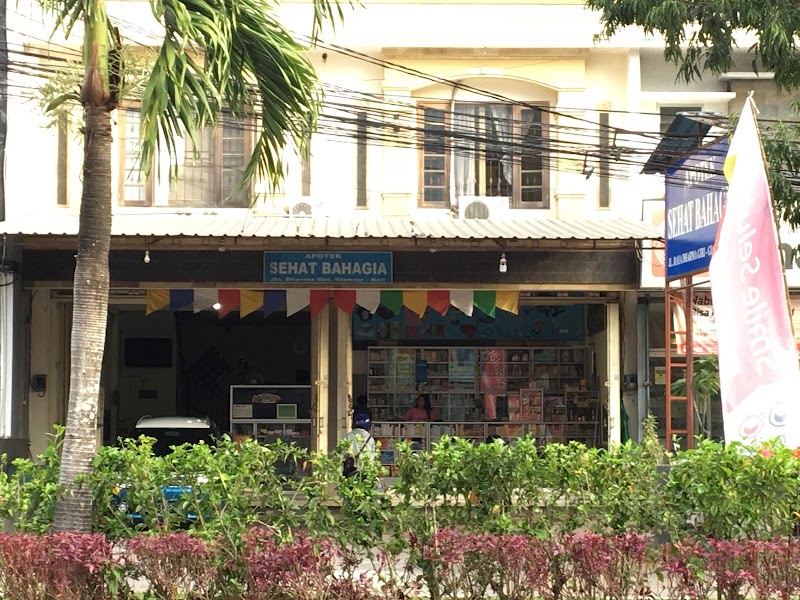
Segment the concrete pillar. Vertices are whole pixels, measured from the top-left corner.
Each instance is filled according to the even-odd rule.
[[[637,390],[639,386],[637,341],[639,334],[637,324],[637,291],[627,291],[621,293],[622,313],[621,334],[622,346],[621,350],[622,360],[622,373],[627,378],[623,380],[623,400],[628,419],[628,433],[635,442],[640,440],[639,432],[640,428],[639,424],[643,415],[639,414]],[[635,378],[636,383],[632,382],[627,386],[628,380]]]
[[[320,313],[311,319],[311,377],[312,391],[311,406],[312,428],[312,440],[311,444],[313,450],[327,450],[329,446],[328,422],[329,402],[329,358],[330,324],[331,306],[326,306]]]
[[[329,388],[328,431],[328,441],[329,449],[334,449],[337,444],[350,430],[352,411],[352,315],[345,313],[331,303],[330,307]]]
[[[618,303],[608,303],[606,307],[607,357],[607,379],[606,383],[608,395],[608,428],[607,435],[609,446],[620,443],[621,437],[620,404],[621,397],[620,374],[621,370],[620,325],[620,308]]]
[[[650,383],[649,378],[649,304],[643,303],[637,305],[637,359],[638,363],[637,370],[638,378],[637,401],[637,411],[638,415],[637,424],[637,441],[643,440],[643,430],[642,425],[649,412],[649,387]]]

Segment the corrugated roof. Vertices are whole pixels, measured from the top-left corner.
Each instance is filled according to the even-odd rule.
[[[617,218],[573,220],[546,219],[524,220],[464,220],[460,219],[418,220],[411,218],[377,218],[359,219],[336,217],[312,217],[292,218],[279,216],[211,214],[167,214],[156,212],[152,214],[115,215],[112,228],[112,236],[139,237],[143,236],[305,238],[451,239],[588,240],[625,240],[660,239],[664,231],[643,222]],[[0,233],[34,236],[76,236],[78,231],[78,218],[72,214],[49,219],[31,215],[24,218],[16,218],[0,224]]]

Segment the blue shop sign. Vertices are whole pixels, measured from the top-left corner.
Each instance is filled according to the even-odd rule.
[[[340,283],[387,284],[393,281],[391,252],[268,252],[264,253],[264,283],[306,283],[311,284]]]
[[[667,278],[669,280],[708,270],[727,191],[727,181],[722,173],[724,161],[728,151],[728,140],[723,140],[700,150],[667,172],[666,179],[665,210]]]

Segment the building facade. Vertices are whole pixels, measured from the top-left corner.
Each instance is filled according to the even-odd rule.
[[[378,424],[387,466],[392,467],[391,449],[400,437],[427,444],[447,433],[471,436],[533,434],[544,441],[578,439],[599,445],[641,435],[641,418],[659,404],[650,390],[656,332],[647,326],[664,292],[646,276],[651,240],[661,236],[657,200],[663,197],[663,177],[641,174],[642,164],[677,111],[730,111],[750,75],[683,85],[657,43],[634,31],[598,45],[599,18],[578,2],[393,2],[377,0],[345,13],[345,22],[308,52],[325,87],[325,108],[306,157],[287,152],[287,179],[277,192],[258,181],[238,187],[257,124],[223,117],[221,126],[180,147],[178,180],[142,175],[138,162],[139,111],[134,101],[115,112],[112,290],[98,435],[107,443],[126,433],[143,414],[207,413],[233,435],[291,439],[318,448],[331,448],[348,429],[353,410],[369,410]],[[53,423],[64,422],[68,392],[71,287],[80,193],[81,142],[77,117],[46,128],[48,117],[10,93],[1,318],[3,335],[0,353],[0,436],[41,452]],[[12,86],[34,91],[44,80],[31,64],[47,72],[75,55],[75,40],[49,39],[48,19],[22,2],[9,12],[9,41],[27,67],[9,75]],[[158,38],[147,3],[110,2],[109,11],[122,33],[139,46]],[[285,25],[299,36],[310,31],[309,3],[297,1],[281,7]],[[424,419],[403,418],[419,396],[428,401]]]

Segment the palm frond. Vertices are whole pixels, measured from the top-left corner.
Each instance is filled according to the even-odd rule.
[[[307,47],[298,42],[277,20],[277,5],[270,0],[151,0],[152,13],[164,26],[165,38],[142,98],[142,165],[151,165],[157,152],[163,147],[176,159],[176,141],[184,133],[194,140],[198,130],[208,125],[217,125],[223,108],[234,118],[259,117],[260,126],[252,157],[245,171],[244,181],[259,175],[275,186],[283,176],[282,153],[290,145],[300,149],[307,143],[309,128],[315,126],[322,99],[321,87],[307,55]],[[324,21],[343,15],[338,2],[315,0],[315,32]]]

